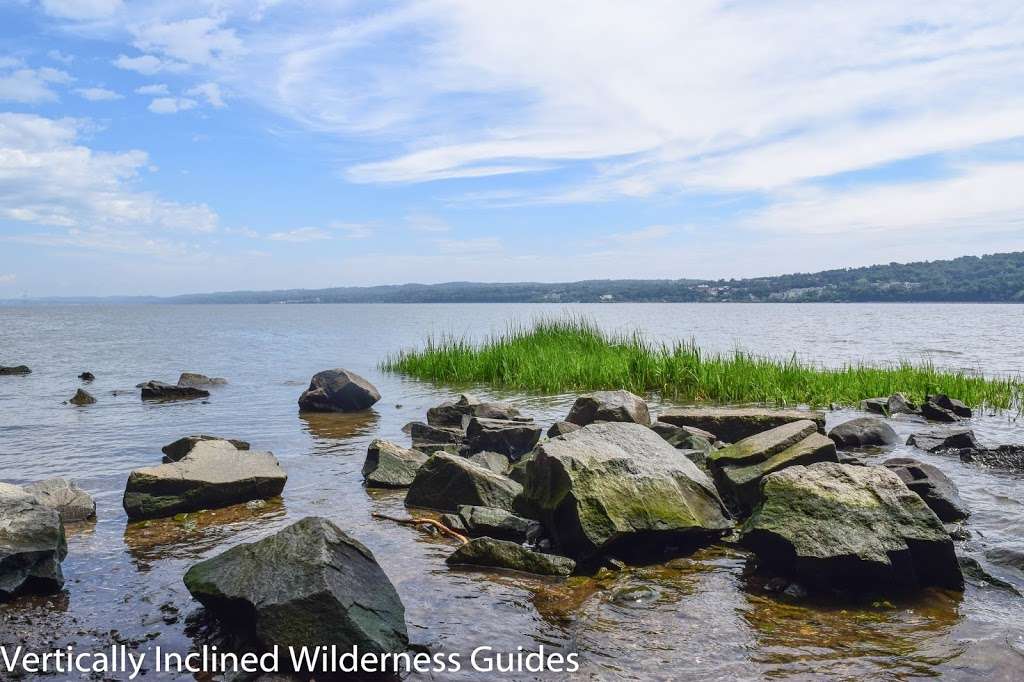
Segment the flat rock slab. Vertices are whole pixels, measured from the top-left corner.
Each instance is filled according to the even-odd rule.
[[[540,427],[531,423],[471,417],[466,428],[465,442],[471,452],[491,451],[503,454],[514,460],[529,452],[539,440],[542,432]]]
[[[24,490],[36,497],[38,501],[45,506],[55,510],[59,513],[63,524],[85,521],[96,518],[96,504],[89,494],[73,483],[61,478],[55,478],[24,485]]]
[[[169,400],[192,399],[209,397],[209,392],[205,390],[188,386],[181,386],[153,380],[140,384],[141,392],[141,398],[144,400]]]
[[[617,390],[615,391],[599,391],[578,397],[571,408],[566,421],[582,426],[601,421],[614,422],[629,422],[649,426],[651,422],[650,413],[646,402],[640,397],[628,391]]]
[[[464,565],[500,568],[541,575],[568,576],[574,571],[575,563],[572,559],[561,556],[535,552],[515,543],[487,537],[474,539],[458,548],[445,562],[451,565]]]
[[[803,583],[825,588],[840,587],[873,592],[933,585],[962,591],[963,579],[951,539],[940,520],[917,494],[911,491],[895,473],[884,467],[821,463],[808,466],[793,466],[763,478],[762,500],[742,528],[741,542],[756,553],[762,562],[799,578]]]
[[[192,387],[222,385],[227,384],[227,380],[219,377],[210,377],[203,374],[191,372],[182,372],[179,377],[177,385],[184,387]]]
[[[457,450],[463,443],[465,439],[465,432],[460,428],[439,427],[421,422],[411,422],[402,429],[410,434],[413,448],[426,452],[449,449]]]
[[[65,583],[60,564],[66,556],[67,550],[63,524],[57,511],[41,503],[37,498],[20,487],[0,482],[0,602],[24,593],[37,593],[48,594],[60,591]]]
[[[894,444],[898,441],[898,436],[889,424],[881,419],[873,417],[859,417],[838,425],[831,430],[828,435],[840,448],[856,448],[870,446],[882,446]]]
[[[801,420],[786,423],[774,428],[752,435],[709,454],[707,460],[710,467],[717,468],[728,466],[740,466],[759,463],[801,441],[818,431],[815,423],[810,420]]]
[[[403,652],[409,647],[404,607],[394,587],[369,550],[325,518],[307,517],[273,535],[253,543],[238,545],[217,556],[192,566],[183,577],[185,585],[191,594],[216,616],[230,626],[254,636],[263,647],[314,647],[335,645],[343,652],[358,646],[359,651],[377,654]]]
[[[238,450],[250,450],[250,444],[246,441],[235,439],[223,438],[218,436],[203,434],[196,434],[183,437],[167,445],[163,446],[161,450],[164,456],[162,460],[166,463],[178,461],[187,455],[199,442],[208,441],[225,441],[231,444]]]
[[[960,497],[955,483],[938,468],[911,458],[894,458],[886,461],[882,465],[897,474],[912,491],[918,494],[943,522],[953,522],[966,519],[970,514]]]
[[[138,519],[171,516],[180,513],[228,506],[256,499],[267,499],[280,495],[287,480],[287,476],[272,452],[240,451],[226,441],[205,441],[198,443],[181,461],[133,470],[129,476],[122,504],[130,519]]]
[[[461,504],[517,511],[523,486],[510,479],[463,457],[443,452],[436,452],[419,468],[405,499],[405,505],[443,511],[456,512]]]
[[[394,443],[381,439],[376,439],[370,443],[362,470],[365,483],[369,487],[392,488],[405,488],[411,485],[419,469],[428,459],[427,455],[415,449],[404,448]]]
[[[976,438],[972,429],[950,429],[921,432],[912,433],[907,441],[907,445],[911,445],[930,452],[938,452],[944,450],[977,449],[982,447]]]
[[[369,381],[355,373],[341,368],[320,371],[312,377],[308,389],[302,393],[298,401],[300,411],[327,412],[355,412],[368,409],[381,399],[381,394]]]
[[[825,418],[824,412],[805,410],[781,410],[758,408],[697,407],[667,409],[659,415],[659,420],[677,426],[691,426],[714,434],[718,440],[729,443],[733,443],[753,435],[794,421],[809,420],[814,422],[820,432],[824,434]]]
[[[433,426],[462,429],[464,417],[479,417],[491,419],[531,421],[529,417],[523,417],[518,409],[508,403],[500,402],[485,402],[467,394],[461,394],[457,400],[446,402],[427,410],[427,423]]]

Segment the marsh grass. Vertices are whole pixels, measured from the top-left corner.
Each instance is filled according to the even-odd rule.
[[[794,356],[787,358],[763,357],[739,350],[724,354],[704,352],[691,341],[662,344],[647,341],[639,334],[611,335],[583,317],[539,319],[528,326],[515,325],[477,345],[455,337],[427,338],[424,348],[391,355],[380,364],[382,369],[432,381],[456,385],[485,384],[501,388],[553,393],[624,388],[639,394],[655,394],[678,401],[822,406],[830,404],[853,405],[865,398],[901,393],[919,402],[928,393],[945,393],[972,405],[1004,409],[1019,405],[1021,378],[986,378],[969,372],[938,370],[929,363],[902,362],[888,366],[856,364],[831,369],[802,363]]]

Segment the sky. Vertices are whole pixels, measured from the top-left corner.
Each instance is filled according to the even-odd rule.
[[[1017,0],[861,0],[855,3],[772,0],[606,2],[602,0],[360,2],[304,0],[6,0],[0,4],[0,298],[197,292],[421,282],[743,277],[1024,250],[1024,6]]]

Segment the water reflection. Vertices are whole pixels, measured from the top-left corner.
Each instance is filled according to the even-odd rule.
[[[313,439],[313,451],[317,454],[335,454],[340,452],[347,453],[352,450],[351,443],[345,442],[351,439],[373,435],[377,430],[380,417],[378,412],[373,409],[356,413],[300,413],[299,417],[303,428]]]

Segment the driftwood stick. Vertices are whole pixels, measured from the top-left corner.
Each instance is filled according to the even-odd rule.
[[[461,544],[465,544],[469,542],[468,538],[449,528],[439,521],[423,517],[400,518],[378,513],[373,513],[372,517],[395,522],[404,525],[419,527],[420,526],[430,526],[435,528],[443,534],[458,540]]]

